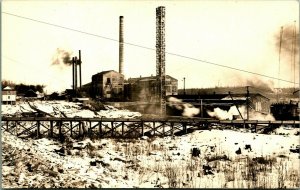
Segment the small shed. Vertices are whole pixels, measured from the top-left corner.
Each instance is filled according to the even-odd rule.
[[[16,103],[16,90],[15,90],[8,86],[6,86],[6,87],[2,89],[2,104],[6,104],[15,105]]]

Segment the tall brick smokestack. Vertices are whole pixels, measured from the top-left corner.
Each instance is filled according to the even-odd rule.
[[[72,89],[75,90],[75,60],[73,56],[72,59]]]
[[[73,90],[75,90],[75,59],[76,58],[72,57],[72,79],[73,83],[72,84]]]
[[[124,67],[123,62],[124,62],[123,51],[124,44],[123,31],[123,16],[120,16],[119,21],[119,73],[124,74],[124,70],[123,72]]]

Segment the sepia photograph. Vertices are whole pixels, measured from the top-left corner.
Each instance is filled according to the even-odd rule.
[[[112,188],[237,188],[241,189],[300,188],[300,119],[299,64],[299,2],[292,0],[279,1],[237,0],[109,0],[60,0],[38,1],[2,0],[1,5],[1,152],[1,189],[31,188],[47,189],[58,188],[89,189]]]

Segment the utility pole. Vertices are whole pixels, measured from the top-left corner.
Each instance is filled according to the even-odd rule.
[[[201,98],[200,101],[201,106],[199,107],[201,107],[200,112],[201,110],[201,115],[202,119],[204,115],[203,114],[203,102]]]
[[[247,120],[249,120],[249,86],[246,86],[247,90],[246,105],[247,103]]]
[[[184,95],[186,95],[185,84],[185,77],[183,78],[184,84]]]

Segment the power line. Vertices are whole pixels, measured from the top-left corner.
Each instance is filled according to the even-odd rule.
[[[3,57],[11,61],[16,63],[20,63],[20,62],[16,60],[5,55],[3,55]]]
[[[205,63],[221,67],[238,71],[246,73],[260,76],[276,80],[283,81],[289,83],[299,84],[292,81],[287,80],[274,77],[263,74],[258,73],[245,70],[220,64],[215,63],[208,61],[190,57],[188,56],[183,55],[169,52],[164,52],[167,54],[183,58],[191,60]],[[44,24],[60,28],[76,32],[92,36],[109,40],[117,42],[119,42],[119,40],[103,36],[87,32],[59,25],[39,20],[26,17],[10,13],[4,12],[1,13],[28,20]],[[156,49],[132,43],[126,42],[123,43],[125,44],[141,48],[145,49],[150,50],[156,51]]]

